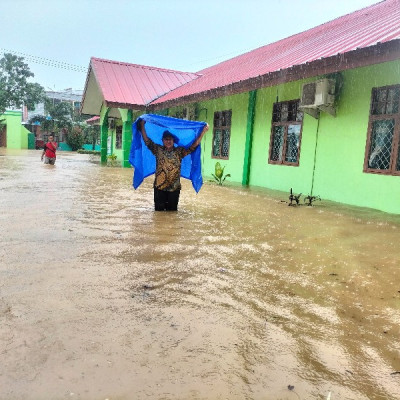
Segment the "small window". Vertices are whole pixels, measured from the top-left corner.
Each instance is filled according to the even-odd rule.
[[[115,148],[117,149],[121,149],[122,147],[122,126],[117,126],[116,129],[116,133]]]
[[[213,142],[212,147],[212,158],[229,159],[230,138],[231,128],[232,110],[226,111],[214,112]]]
[[[364,172],[376,173],[392,175],[400,175],[400,85],[377,88],[372,89],[372,95],[369,122],[367,141],[364,165]]]
[[[272,124],[272,128],[270,144],[269,159],[269,163],[274,164],[280,164],[298,166],[299,162],[300,148],[302,128],[303,113],[299,109],[299,100],[290,101],[275,103],[273,107]]]

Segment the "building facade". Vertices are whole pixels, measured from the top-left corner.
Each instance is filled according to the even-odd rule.
[[[97,59],[92,59],[86,83],[82,107],[82,113],[99,115],[102,132],[102,161],[111,153],[116,153],[123,167],[127,167],[131,137],[131,123],[142,113],[155,113],[207,121],[211,128],[201,143],[203,176],[210,177],[218,160],[225,167],[225,171],[231,175],[230,182],[288,192],[302,193],[306,197],[318,196],[324,199],[362,207],[368,207],[400,215],[400,73],[400,0],[387,0],[306,31],[192,74]],[[118,80],[126,76],[124,69],[129,69],[134,82],[125,82],[125,92],[116,90]],[[172,75],[176,80],[175,87],[167,87]],[[156,86],[156,93],[146,94]]]
[[[5,147],[11,149],[23,149],[34,148],[29,146],[33,139],[30,134],[30,131],[25,128],[21,123],[22,119],[22,111],[12,110],[7,110],[4,114],[0,114],[0,147]]]

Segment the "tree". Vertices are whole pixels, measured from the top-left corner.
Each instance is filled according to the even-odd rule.
[[[44,104],[45,112],[47,115],[48,121],[50,121],[50,130],[53,132],[58,132],[63,129],[69,132],[72,127],[72,120],[73,108],[71,103],[62,101],[54,102],[55,99],[51,99],[46,97]]]
[[[72,125],[72,116],[73,110],[72,105],[68,102],[61,102],[59,101],[55,102],[55,99],[51,99],[45,96],[44,101],[44,105],[45,115],[34,115],[29,121],[30,125],[36,122],[39,122],[43,131],[48,132],[58,133],[62,130],[67,133],[71,131]]]
[[[16,56],[10,53],[5,53],[3,57],[0,60],[0,115],[8,108],[20,108],[23,104],[27,105],[28,109],[32,110],[36,104],[42,102],[45,96],[44,88],[37,83],[28,82],[28,79],[34,76],[34,74],[30,70],[28,65],[24,62],[24,58]]]

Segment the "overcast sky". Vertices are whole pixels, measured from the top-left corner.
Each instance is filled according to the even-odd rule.
[[[303,31],[359,9],[380,2],[376,0],[162,0],[1,0],[0,52],[12,51],[24,57],[35,76],[34,80],[46,88],[61,90],[66,88],[83,89],[90,56],[177,70],[194,72],[267,44]],[[79,71],[72,70],[77,65]]]

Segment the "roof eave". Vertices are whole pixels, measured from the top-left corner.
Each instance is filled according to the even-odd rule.
[[[353,50],[345,53],[340,53],[334,56],[319,59],[308,63],[296,65],[288,68],[240,81],[224,86],[162,102],[151,103],[147,106],[151,110],[158,110],[170,107],[198,101],[203,101],[246,92],[279,84],[308,78],[312,77],[366,66],[395,60],[400,58],[400,39],[396,39],[391,41]]]
[[[105,106],[109,108],[119,108],[123,109],[140,110],[144,110],[148,107],[146,105],[142,104],[122,103],[118,102],[106,101],[108,100],[104,101]]]

